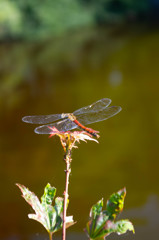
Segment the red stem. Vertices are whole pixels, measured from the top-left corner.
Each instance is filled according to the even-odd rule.
[[[64,202],[63,217],[63,235],[62,240],[65,240],[66,238],[66,214],[67,206],[68,192],[69,176],[71,171],[70,166],[71,161],[70,154],[67,154],[64,160],[65,160],[66,164],[66,171],[65,169],[66,177],[65,185],[64,198]]]

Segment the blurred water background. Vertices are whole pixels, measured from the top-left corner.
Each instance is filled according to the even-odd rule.
[[[159,153],[158,141],[159,119],[159,0],[154,0],[97,0],[58,0],[50,1],[30,0],[26,1],[20,0],[0,0],[0,7],[0,163],[0,187],[1,191],[0,204],[0,239],[7,240],[37,240],[48,239],[45,229],[38,223],[27,218],[27,214],[33,211],[21,197],[15,183],[20,183],[26,186],[40,197],[47,182],[56,187],[58,196],[63,196],[65,177],[64,170],[63,153],[58,138],[49,139],[47,135],[37,135],[33,133],[34,126],[23,123],[20,119],[26,115],[52,114],[54,113],[71,112],[105,97],[112,98],[112,105],[119,105],[124,109],[119,114],[108,120],[89,126],[100,131],[99,145],[93,142],[81,143],[78,149],[73,152],[72,170],[69,188],[70,200],[68,215],[73,215],[77,224],[68,229],[68,239],[87,239],[83,231],[87,221],[90,207],[102,197],[106,200],[112,193],[126,186],[127,192],[125,207],[120,218],[129,218],[134,224],[136,231],[135,235],[128,233],[123,236],[110,235],[109,239],[122,239],[147,240],[151,238],[156,239],[159,234]],[[60,239],[60,235],[56,234],[55,240]]]

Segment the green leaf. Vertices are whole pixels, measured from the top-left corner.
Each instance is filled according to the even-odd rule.
[[[74,222],[73,217],[74,216],[67,216],[66,219],[66,228],[67,228],[75,224],[77,222]]]
[[[100,215],[103,207],[103,199],[99,200],[96,204],[93,205],[90,211],[90,218],[93,220],[90,222],[89,231],[90,235],[94,234],[94,233],[96,226],[96,217]]]
[[[106,210],[102,211],[103,205],[103,199],[99,201],[94,205],[92,207],[90,213],[90,221],[86,224],[86,228],[85,230],[88,236],[91,240],[101,240],[105,239],[105,237],[114,232],[118,234],[122,234],[126,232],[127,230],[132,231],[134,232],[134,228],[132,224],[129,220],[123,220],[116,222],[115,221],[116,216],[122,211],[124,204],[124,200],[126,193],[126,189],[124,188],[116,193],[112,194],[107,202],[107,206]]]
[[[96,216],[100,215],[101,212],[103,207],[103,199],[99,200],[96,204],[93,205],[90,211],[90,217],[94,219],[96,218]]]
[[[119,234],[123,234],[127,232],[128,231],[133,231],[131,232],[135,233],[134,227],[132,223],[128,220],[126,219],[127,220],[123,220],[117,221],[114,225],[114,229],[117,233],[117,234],[121,235]]]
[[[52,234],[57,231],[61,229],[63,224],[63,208],[64,202],[63,198],[57,197],[55,200],[55,206],[52,206],[52,201],[54,200],[56,193],[56,188],[54,187],[50,187],[52,186],[48,183],[45,188],[43,196],[41,198],[41,203],[38,198],[34,193],[30,191],[24,186],[20,184],[16,184],[20,189],[23,195],[22,195],[26,201],[30,204],[35,212],[35,214],[29,214],[28,217],[35,220],[39,222],[45,227],[48,232]],[[67,218],[66,216],[66,227],[72,226],[75,223],[72,216],[68,216]],[[67,205],[68,207],[68,202]]]
[[[52,205],[52,202],[56,194],[56,188],[54,187],[50,187],[52,186],[48,183],[45,188],[44,191],[44,193],[42,197],[41,198],[41,202],[43,207],[44,207],[46,215],[47,214],[49,222],[49,231],[54,231],[54,227],[56,223],[56,221],[57,215],[55,210]]]
[[[63,213],[64,199],[60,197],[57,197],[55,200],[55,204],[54,208],[56,211],[58,215],[64,214]]]
[[[85,230],[90,238],[93,239],[100,238],[98,237],[103,235],[103,228],[104,228],[107,221],[109,217],[109,216],[102,212],[103,203],[103,199],[99,201],[98,200],[97,204],[93,205],[93,207],[91,209],[90,214],[91,220],[87,223],[86,228]]]
[[[115,220],[116,216],[123,210],[124,205],[124,201],[126,194],[126,188],[124,188],[122,189],[116,193],[112,194],[107,202],[106,209],[107,214],[109,215],[109,219],[111,220]]]
[[[96,222],[96,226],[95,227],[93,236],[96,237],[102,236],[103,228],[105,228],[106,223],[109,217],[102,213],[101,212],[100,216],[97,217]]]
[[[29,214],[28,217],[33,219],[41,223],[47,230],[48,232],[49,228],[49,223],[46,219],[44,215],[46,215],[43,213],[45,213],[43,208],[38,198],[33,192],[29,191],[29,189],[24,186],[20,184],[16,184],[20,189],[22,193],[23,198],[29,203],[35,212],[37,214]]]
[[[96,239],[101,238],[106,239],[104,238],[110,234],[110,233],[115,232],[114,229],[114,223],[112,221],[108,220],[107,220],[104,225],[102,229],[101,228],[101,232],[100,230],[97,235],[96,235],[94,239],[98,240]]]
[[[54,187],[50,187],[52,186],[48,183],[45,188],[44,191],[44,193],[42,197],[41,198],[42,205],[44,205],[44,206],[52,204],[52,202],[56,194],[56,188]]]

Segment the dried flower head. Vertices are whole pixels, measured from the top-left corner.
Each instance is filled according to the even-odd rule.
[[[72,131],[65,131],[67,132],[60,131],[54,127],[49,127],[52,131],[49,137],[52,137],[56,135],[60,137],[60,140],[65,152],[67,152],[67,151],[72,149],[73,148],[77,148],[77,146],[75,146],[75,143],[78,142],[79,144],[80,140],[82,141],[86,141],[85,142],[88,140],[94,141],[98,143],[98,141],[92,137],[93,136],[85,131],[76,131],[70,132]]]

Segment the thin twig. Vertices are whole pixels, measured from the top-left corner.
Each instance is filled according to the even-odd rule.
[[[63,217],[63,238],[61,239],[65,240],[66,238],[66,212],[67,208],[68,192],[69,176],[71,171],[70,167],[71,159],[71,155],[70,150],[65,156],[64,161],[65,159],[66,165],[66,171],[65,169],[66,176],[65,185],[64,198],[64,202]]]
[[[49,240],[50,240],[54,239],[52,238],[52,234],[53,233],[49,232]]]

